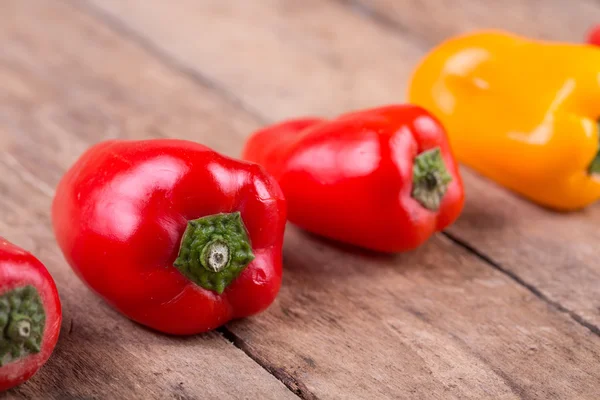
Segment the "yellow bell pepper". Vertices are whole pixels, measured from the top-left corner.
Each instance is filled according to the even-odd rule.
[[[409,101],[429,110],[443,123],[448,133],[453,151],[459,161],[500,184],[539,204],[558,210],[572,210],[581,208],[600,198],[600,169],[598,119],[600,115],[600,48],[585,45],[536,41],[497,31],[483,31],[450,39],[431,51],[420,63],[413,74],[409,89]]]

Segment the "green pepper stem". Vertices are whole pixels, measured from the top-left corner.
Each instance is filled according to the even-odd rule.
[[[30,337],[31,331],[31,322],[27,319],[24,318],[19,320],[13,320],[9,325],[7,329],[7,334],[11,339],[16,340],[24,340]]]
[[[588,173],[592,175],[595,174],[600,174],[600,143],[596,154],[594,158],[590,164],[588,168]],[[600,120],[598,120],[597,123],[597,128],[600,133]],[[600,136],[599,139],[600,141]]]
[[[28,286],[12,289],[0,295],[0,366],[1,366],[40,351],[45,322],[45,314],[42,302],[38,292],[33,286]]]
[[[189,221],[181,241],[179,253],[174,265],[181,273],[197,285],[206,289],[215,291],[220,294],[247,266],[254,258],[250,240],[245,226],[239,212],[210,215]]]
[[[424,208],[434,211],[438,210],[449,185],[452,180],[452,176],[449,173],[443,159],[440,148],[437,147],[420,154],[415,158],[413,168],[413,180],[412,197],[420,203]]]
[[[596,174],[600,174],[600,150],[596,155],[589,167],[588,169],[588,173],[592,175]]]
[[[214,272],[219,272],[226,267],[230,260],[230,250],[228,245],[224,241],[217,239],[205,245],[202,251],[200,259],[201,262],[204,267]]]

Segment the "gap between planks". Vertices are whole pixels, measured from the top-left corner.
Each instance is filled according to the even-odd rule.
[[[158,60],[171,69],[187,77],[196,84],[204,88],[212,90],[233,105],[254,118],[261,124],[266,124],[272,122],[266,118],[257,110],[245,102],[218,82],[205,75],[200,71],[194,68],[188,66],[165,53],[161,48],[145,37],[106,12],[100,9],[93,4],[86,1],[76,1],[67,3],[81,12],[92,16],[109,27],[115,32],[128,38],[142,49],[153,55]]]
[[[160,62],[172,69],[188,77],[196,84],[204,88],[210,89],[228,101],[233,105],[254,118],[261,124],[266,124],[274,122],[218,82],[203,74],[197,69],[186,65],[168,54],[146,37],[94,5],[87,2],[78,1],[68,3],[81,11],[94,17],[108,26],[114,31],[127,37],[143,49],[154,55]],[[445,231],[441,233],[456,245],[464,249],[488,266],[504,275],[521,287],[525,289],[542,301],[561,313],[568,315],[574,322],[584,327],[596,335],[600,337],[600,328],[558,302],[552,300],[545,295],[534,285],[525,281],[517,274],[507,269],[468,243],[454,235]],[[318,399],[303,384],[282,370],[271,367],[263,360],[252,352],[251,348],[245,342],[226,327],[222,327],[217,330],[220,334],[264,369],[283,383],[288,389],[301,398],[306,399]],[[331,0],[340,4],[374,23],[384,27],[397,35],[409,36],[419,47],[427,47],[427,40],[419,34],[391,19],[360,1],[354,0]]]
[[[508,277],[519,285],[527,289],[539,299],[555,308],[557,310],[566,314],[577,323],[585,327],[595,334],[600,336],[600,328],[587,321],[582,317],[558,302],[552,300],[542,293],[538,288],[522,279],[515,273],[503,267],[488,256],[475,248],[465,241],[446,231],[443,231],[442,234],[452,241],[452,242],[468,251],[489,266]]]
[[[253,352],[249,345],[241,338],[232,331],[227,328],[227,326],[223,326],[215,330],[218,332],[228,341],[245,354],[269,373],[284,384],[289,390],[302,399],[307,400],[318,400],[319,398],[313,393],[302,383],[289,374],[282,368],[276,368],[271,366],[263,359]]]
[[[359,0],[330,0],[338,3],[364,18],[378,25],[387,29],[395,34],[411,38],[413,43],[417,44],[420,47],[426,48],[429,45],[426,39],[417,33],[412,31],[409,27],[405,26],[389,17],[385,14]]]

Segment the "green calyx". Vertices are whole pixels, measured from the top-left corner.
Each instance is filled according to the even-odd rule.
[[[413,167],[413,180],[412,197],[418,201],[424,208],[434,211],[438,210],[452,178],[447,169],[442,156],[440,148],[436,148],[426,151],[418,155],[415,159]]]
[[[183,275],[201,287],[221,294],[225,289],[246,267],[254,258],[250,240],[246,229],[239,212],[225,213],[212,215],[189,221],[181,242],[179,253],[174,265]]]
[[[599,147],[595,157],[590,164],[588,168],[588,173],[592,175],[596,175],[600,174],[600,145],[599,143]],[[600,132],[600,119],[597,123],[599,132]]]
[[[38,291],[32,286],[28,285],[23,287],[13,289],[0,296],[0,327],[2,334],[0,341],[0,366],[35,353],[39,353],[41,346],[45,323],[45,312]]]

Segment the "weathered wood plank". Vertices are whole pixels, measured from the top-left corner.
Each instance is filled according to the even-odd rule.
[[[462,217],[448,231],[452,237],[463,243],[476,248],[478,253],[487,258],[542,297],[571,315],[574,319],[600,335],[600,270],[597,266],[597,242],[600,238],[597,226],[600,219],[600,207],[595,205],[582,212],[563,214],[551,212],[523,200],[470,171],[465,171],[468,179],[468,198]]]
[[[143,0],[127,1],[110,0],[106,1],[77,1],[76,4],[94,4],[94,9],[104,16],[106,21],[122,29],[133,29],[160,52],[187,66],[202,65],[201,71],[195,70],[224,90],[239,97],[249,109],[269,110],[268,118],[275,120],[295,116],[299,113],[330,114],[357,107],[396,101],[403,97],[406,90],[406,77],[412,67],[410,61],[421,55],[421,50],[411,42],[399,40],[392,35],[381,35],[380,28],[346,12],[342,20],[337,19],[342,8],[325,3],[288,1],[268,1],[260,5],[242,0],[225,1],[204,1],[184,0],[167,11],[161,6],[146,6]],[[360,33],[353,30],[353,24],[360,24]],[[384,62],[384,56],[394,55]]]
[[[393,258],[379,257],[339,248],[291,229],[287,236],[285,281],[278,304],[261,317],[228,325],[232,335],[242,347],[279,376],[297,382],[297,389],[306,397],[374,396],[396,398],[517,398],[521,397],[596,398],[599,383],[598,337],[508,278],[439,236],[420,250]],[[93,0],[93,12],[113,26],[130,26],[142,40],[230,93],[238,94],[248,108],[257,109],[271,121],[300,113],[332,114],[345,109],[401,100],[407,73],[423,51],[417,46],[350,12],[336,3],[306,0],[300,5],[290,1],[237,2],[181,1],[177,7],[141,1]],[[166,28],[162,21],[177,21]]]
[[[347,398],[455,398],[459,399],[506,398],[596,398],[600,382],[598,337],[550,308],[506,277],[440,237],[413,253],[391,258],[373,256],[334,247],[293,230],[287,237],[285,283],[278,304],[263,318],[230,324],[229,329],[266,364],[282,370],[304,384],[302,393],[311,393],[324,398],[334,398],[342,392]]]
[[[223,2],[184,0],[177,9],[165,11],[161,6],[145,7],[142,0],[90,1],[115,24],[126,24],[174,59],[199,71],[229,92],[234,92],[251,108],[261,110],[269,120],[278,120],[291,115],[306,114],[332,115],[346,110],[404,100],[408,75],[428,48],[415,39],[418,31],[404,35],[355,12],[343,1],[297,3],[288,1],[269,1],[263,6],[245,6],[243,1]],[[550,212],[536,209],[530,218],[530,205],[504,190],[497,190],[484,179],[464,168],[467,191],[466,213],[449,232],[502,263],[502,267],[553,303],[559,304],[596,331],[600,328],[600,282],[595,264],[576,249],[592,241],[577,233],[575,218],[588,226],[584,231],[594,231],[598,221],[590,217],[592,210],[562,218]],[[554,21],[576,19],[582,23],[554,23],[546,32],[544,22],[550,18],[533,19],[527,26],[521,26],[521,32],[553,37],[575,37],[582,32],[572,27],[587,25],[593,19],[600,21],[600,6],[581,0],[564,17],[563,2],[520,2],[515,0],[507,10],[515,10],[515,15],[554,14]],[[454,30],[436,31],[436,39],[460,29],[459,22],[450,23],[455,13],[462,15],[457,21],[478,21],[480,13],[489,13],[481,21],[492,21],[493,15],[501,15],[500,26],[515,27],[520,17],[509,18],[511,11],[504,11],[504,3],[475,2],[472,10],[466,3],[457,8],[436,8],[436,2],[424,2],[423,7],[430,7],[434,16],[425,26],[454,25]],[[489,206],[490,202],[498,204],[512,203],[519,211],[520,219],[504,214],[509,222],[493,229],[489,226],[498,217],[469,216],[469,210],[489,210],[488,215],[505,212]],[[545,219],[545,239],[529,237],[531,232],[518,226],[529,226],[532,218]],[[391,16],[409,14],[419,2],[398,3],[383,11]],[[235,21],[243,21],[240,31],[230,28]],[[482,186],[493,188],[484,196],[478,194]],[[421,28],[424,23],[416,22],[404,30]],[[574,232],[567,237],[554,235],[553,232]],[[177,20],[177,24],[162,24],[162,20]],[[571,265],[572,259],[587,260],[578,262],[576,268]],[[404,14],[393,7],[404,7],[408,7]],[[542,265],[535,260],[547,254]],[[260,48],[260,58],[250,49]],[[243,52],[249,52],[254,56],[238,57]],[[450,13],[446,19],[437,9]],[[208,21],[199,27],[198,18]],[[274,36],[264,32],[278,32]],[[528,259],[521,258],[526,251]]]
[[[235,108],[214,94],[167,68],[150,55],[89,17],[60,2],[25,0],[3,1],[0,16],[0,83],[0,232],[9,239],[32,251],[45,262],[57,281],[64,307],[64,322],[59,343],[48,364],[30,381],[10,393],[12,398],[49,399],[148,399],[297,398],[279,381],[217,333],[187,338],[173,338],[151,332],[129,321],[112,310],[83,286],[69,269],[54,243],[49,220],[50,204],[54,186],[68,165],[92,142],[112,137],[135,138],[163,136],[167,134],[193,137],[223,149],[230,146],[235,133],[217,137],[214,132],[235,132],[243,121],[245,129],[250,120],[242,115],[231,121]],[[194,100],[179,101],[180,97]]]
[[[600,6],[592,0],[508,0],[504,1],[470,0],[337,0],[349,5],[357,11],[381,24],[394,28],[400,32],[413,34],[423,39],[430,44],[436,43],[447,37],[477,29],[504,29],[520,34],[555,40],[578,42],[582,42],[588,30],[600,20]]]

